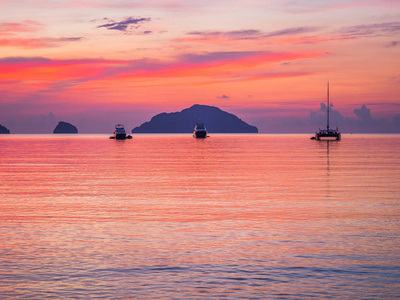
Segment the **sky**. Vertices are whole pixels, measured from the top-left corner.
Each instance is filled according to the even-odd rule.
[[[332,108],[331,127],[339,126],[342,132],[400,132],[400,1],[396,0],[202,0],[195,1],[183,0],[68,0],[0,0],[0,123],[10,129],[12,133],[51,133],[58,121],[73,123],[81,133],[112,133],[116,123],[123,123],[129,131],[159,113],[180,111],[195,104],[213,105],[232,113],[265,133],[298,132],[312,132],[325,126],[327,84],[329,80]]]

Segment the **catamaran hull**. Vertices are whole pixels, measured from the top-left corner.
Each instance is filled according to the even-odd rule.
[[[331,140],[333,141],[337,140],[341,140],[341,134],[333,135],[326,135],[316,134],[315,137],[316,140]]]

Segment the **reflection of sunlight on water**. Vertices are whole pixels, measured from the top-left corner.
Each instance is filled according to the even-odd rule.
[[[315,142],[302,135],[214,135],[204,140],[197,140],[188,135],[136,135],[129,141],[113,141],[104,136],[78,136],[66,139],[40,136],[0,140],[1,157],[0,170],[2,184],[0,188],[1,222],[0,232],[1,246],[0,294],[13,298],[29,295],[38,298],[50,296],[57,298],[79,297],[172,298],[253,297],[268,298],[334,297],[338,298],[371,297],[378,295],[399,296],[397,290],[389,287],[397,285],[399,271],[391,262],[398,261],[398,223],[399,153],[400,138],[383,138],[379,136],[345,136],[341,142]]]

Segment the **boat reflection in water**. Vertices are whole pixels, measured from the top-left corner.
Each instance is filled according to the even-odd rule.
[[[208,137],[206,127],[205,129],[204,123],[196,123],[196,125],[194,129],[193,137],[198,138],[204,138]]]
[[[329,126],[329,113],[330,109],[329,98],[329,81],[327,84],[327,129],[321,130],[321,129],[317,132],[316,132],[314,137],[311,137],[311,139],[318,140],[341,140],[341,134],[338,129],[339,128],[333,129],[332,130]]]
[[[132,139],[132,137],[131,135],[127,135],[125,130],[124,125],[120,124],[118,124],[115,126],[114,135],[109,138],[111,139],[115,139],[119,140]]]

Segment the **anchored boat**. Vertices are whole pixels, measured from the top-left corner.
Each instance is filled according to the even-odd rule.
[[[311,139],[318,140],[341,140],[341,133],[340,133],[338,128],[336,126],[336,129],[331,129],[329,126],[329,115],[330,111],[329,96],[329,81],[327,84],[327,128],[322,130],[320,128],[318,132],[316,132],[314,137],[311,137]]]
[[[124,125],[120,124],[118,124],[115,126],[114,135],[109,138],[111,139],[115,139],[120,140],[131,139],[132,137],[131,135],[127,135],[125,130]]]
[[[207,136],[207,131],[204,125],[204,123],[196,123],[196,125],[194,129],[193,137],[198,138],[206,138]]]

